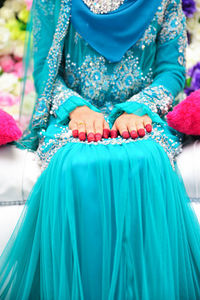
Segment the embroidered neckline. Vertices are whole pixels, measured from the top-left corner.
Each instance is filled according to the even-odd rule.
[[[83,1],[89,8],[93,13],[98,14],[104,14],[118,9],[121,4],[123,4],[124,0],[83,0]]]

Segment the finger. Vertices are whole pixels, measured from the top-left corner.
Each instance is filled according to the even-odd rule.
[[[137,128],[136,129],[136,124],[132,122],[133,123],[129,122],[131,123],[128,123],[128,130],[130,134],[130,136],[134,139],[138,137]]]
[[[83,121],[78,121],[77,123],[78,131],[79,135],[78,133],[79,140],[84,141],[86,140],[86,133],[85,122]]]
[[[152,120],[150,118],[146,117],[144,117],[143,120],[144,127],[145,126],[148,124],[152,124]]]
[[[110,128],[108,122],[107,123],[104,119],[103,130],[103,138],[107,138],[106,139],[109,137],[110,133]]]
[[[78,127],[76,121],[72,120],[69,122],[69,129],[73,130],[72,131],[72,134],[74,138],[77,138],[78,136]]]
[[[89,142],[95,141],[95,133],[94,122],[90,120],[86,122],[86,129],[88,143]]]
[[[149,116],[145,116],[143,120],[143,123],[145,128],[147,132],[151,132],[152,130],[152,121],[150,117]]]
[[[111,139],[112,138],[117,138],[118,134],[118,130],[117,129],[116,124],[115,122],[110,132]]]
[[[151,118],[147,116],[147,117],[144,118],[143,123],[145,128],[147,132],[151,132],[152,130],[152,122]]]
[[[142,122],[141,123],[137,123],[136,126],[138,135],[141,137],[143,137],[145,134],[144,126]]]
[[[95,134],[95,141],[98,141],[102,139],[103,129],[103,120],[95,120],[94,124]]]
[[[120,120],[117,124],[117,128],[121,136],[126,139],[130,137],[128,130],[128,126],[127,128],[128,123],[127,125],[124,120]]]

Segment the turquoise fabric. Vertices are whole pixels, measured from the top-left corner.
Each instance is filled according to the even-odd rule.
[[[181,180],[171,167],[169,160],[164,151],[156,142],[148,141],[137,141],[139,142],[120,145],[97,145],[81,143],[67,144],[55,154],[46,170],[42,173],[32,191],[21,216],[9,242],[0,259],[0,298],[15,300],[39,299],[48,300],[78,299],[91,300],[122,300],[126,299],[143,300],[161,299],[166,300],[198,300],[200,296],[200,227]]]
[[[75,30],[71,23],[65,23],[68,19],[68,2],[62,0],[58,25],[52,47],[45,65],[50,68],[47,81],[43,80],[46,70],[41,71],[43,58],[39,61],[40,47],[35,47],[36,66],[35,84],[38,90],[44,85],[45,91],[37,98],[29,134],[20,142],[27,147],[36,146],[38,141],[37,153],[44,169],[33,188],[15,228],[0,258],[0,300],[6,300],[174,300],[200,300],[200,226],[187,194],[175,160],[181,146],[181,135],[166,124],[165,115],[173,105],[176,95],[184,86],[186,34],[185,20],[179,0],[163,1],[142,39],[126,53],[120,62],[111,64],[88,44]],[[153,120],[151,133],[146,133],[143,138],[125,140],[121,137],[89,143],[73,138],[68,127],[69,114],[74,108],[84,104],[103,113],[111,126],[117,117],[124,111],[141,115],[147,113]],[[36,22],[44,22],[44,33],[48,29],[46,16],[51,15],[55,8],[49,0],[45,10],[45,2],[39,1],[37,16],[45,15]],[[36,31],[35,36],[36,41],[46,47]],[[63,41],[63,34],[67,28],[67,34]],[[57,61],[62,62],[57,69]]]

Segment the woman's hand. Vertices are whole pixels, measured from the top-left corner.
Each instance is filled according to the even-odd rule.
[[[119,132],[122,137],[126,139],[130,137],[130,136],[134,139],[138,137],[138,135],[142,138],[145,134],[145,128],[147,132],[151,132],[152,130],[152,121],[150,117],[147,114],[143,116],[138,116],[134,114],[123,113],[123,114],[118,117],[115,122],[111,130],[111,137],[117,137],[118,133],[119,130]]]
[[[80,141],[85,141],[86,139],[86,134],[87,136],[88,142],[94,141],[98,141],[102,139],[102,137],[107,138],[109,137],[110,131],[109,124],[105,121],[103,113],[99,113],[92,110],[89,107],[85,106],[81,106],[73,110],[70,114],[70,118],[69,127],[72,131],[72,133],[74,137],[79,137]]]

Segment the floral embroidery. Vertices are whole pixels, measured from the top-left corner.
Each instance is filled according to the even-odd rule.
[[[124,56],[120,63],[113,64],[112,72],[109,72],[107,68],[105,58],[101,56],[95,56],[87,55],[80,67],[75,62],[71,61],[70,55],[68,53],[66,60],[66,71],[65,80],[67,85],[78,93],[84,98],[93,100],[94,104],[102,107],[107,99],[114,102],[121,102],[127,99],[132,95],[138,92],[152,82],[153,73],[151,67],[145,76],[139,66],[139,58],[133,55],[133,51],[129,50]]]
[[[76,92],[71,89],[67,88],[66,83],[65,85],[64,81],[61,76],[57,76],[56,81],[53,88],[52,97],[52,106],[50,112],[50,114],[54,114],[56,117],[56,110],[68,99],[72,96],[76,96],[81,97]]]
[[[174,1],[170,1],[169,5],[168,5],[163,24],[162,23],[162,28],[159,34],[159,40],[161,44],[162,44],[171,40],[173,40],[182,32],[183,32],[185,26],[186,18],[183,12],[181,3],[179,0],[179,5],[176,0],[172,0]]]
[[[178,59],[178,63],[183,66],[186,67],[186,56],[187,40],[187,34],[186,30],[184,30],[182,35],[179,36],[178,41],[178,48],[179,54]],[[185,71],[185,77],[186,75],[186,69]]]
[[[168,3],[168,0],[162,0],[161,4],[158,8],[150,24],[147,29],[146,29],[142,38],[138,40],[138,41],[136,44],[137,47],[144,50],[145,46],[148,46],[154,42],[155,42],[156,39],[158,34],[158,25],[161,25],[163,22],[165,10]]]
[[[146,88],[136,95],[135,95],[128,100],[128,102],[130,101],[134,101],[147,105],[151,110],[152,111],[160,115],[163,115],[167,113],[172,106],[173,100],[174,98],[172,94],[166,89],[161,85],[157,85],[159,86],[152,87],[148,87]]]

